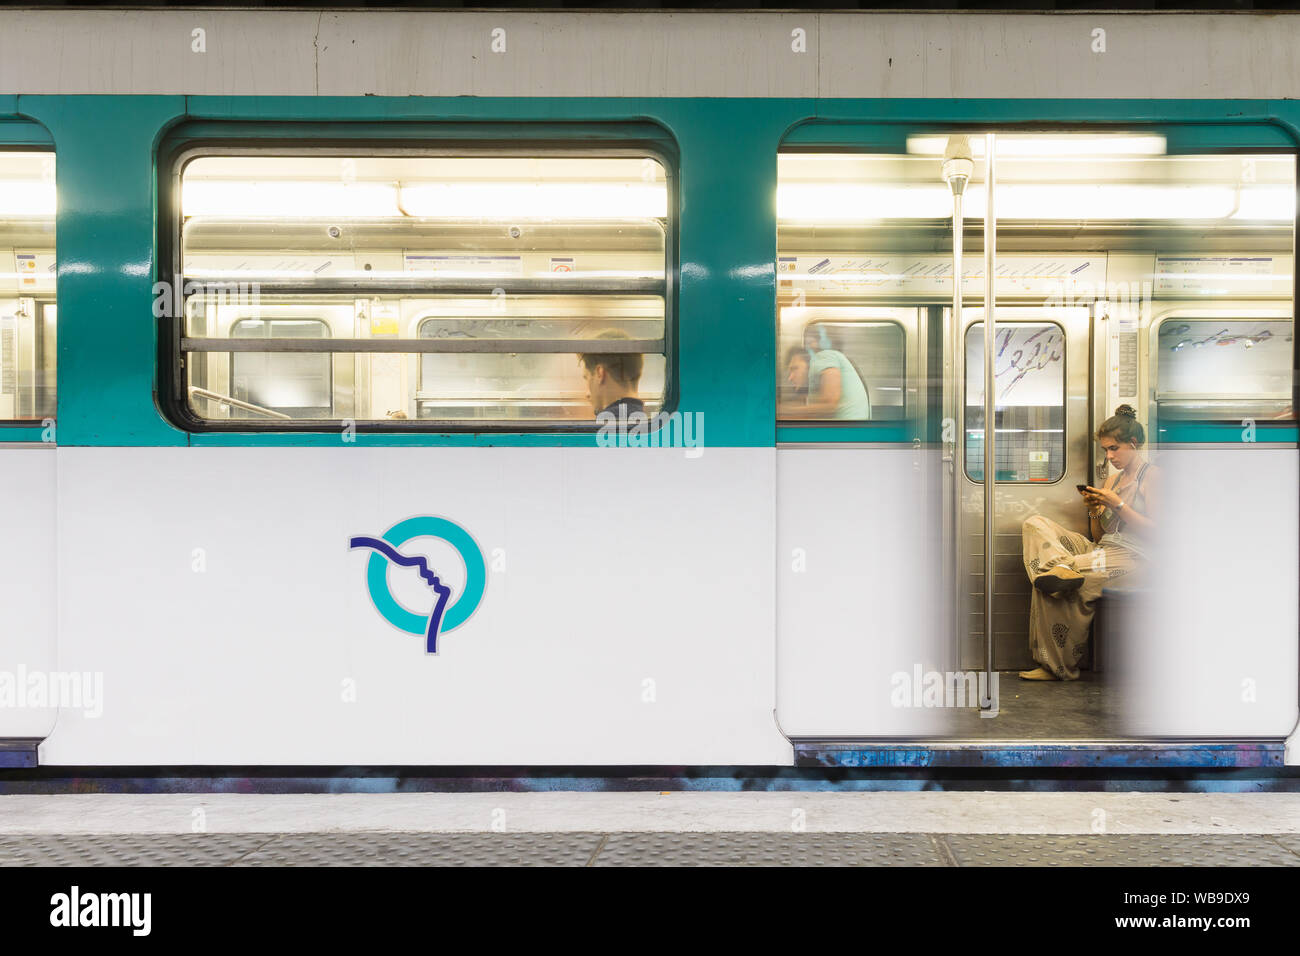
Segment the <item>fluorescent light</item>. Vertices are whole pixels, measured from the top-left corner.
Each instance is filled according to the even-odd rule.
[[[558,285],[593,278],[617,278],[654,279],[663,277],[663,270],[582,270],[566,273],[557,273],[539,270],[524,275],[503,271],[475,271],[463,270],[411,271],[338,269],[327,272],[254,267],[246,269],[219,269],[200,266],[187,266],[184,273],[187,278],[211,280],[231,280],[272,277],[277,279],[300,278],[354,278],[370,280],[399,278],[408,279],[414,276],[441,278],[531,278],[553,280]]]
[[[1253,186],[1242,188],[1239,209],[1232,215],[1232,219],[1268,221],[1290,221],[1294,218],[1296,210],[1296,192],[1294,186]]]
[[[664,183],[542,183],[492,182],[404,184],[381,182],[242,181],[197,179],[184,182],[182,198],[183,215],[234,218],[382,218],[417,217],[471,219],[628,219],[666,217],[667,191]]]
[[[1227,186],[1150,186],[1126,184],[1017,184],[997,188],[997,215],[998,219],[1133,220],[1175,220],[1224,218],[1231,214],[1235,205],[1235,190]],[[984,190],[978,190],[978,201],[972,195],[972,206],[984,207]]]
[[[1239,204],[1237,187],[1226,185],[1042,184],[1006,184],[997,188],[997,215],[1000,220],[1063,220],[1070,221],[1235,219],[1289,221],[1295,214],[1295,189],[1288,186],[1241,186]],[[952,216],[952,199],[946,186],[888,186],[830,182],[826,183],[783,183],[777,187],[777,218],[789,222],[857,222],[887,219],[942,219]],[[983,218],[986,206],[986,191],[984,185],[971,185],[966,192],[962,210],[967,218]]]
[[[403,216],[397,201],[397,187],[391,183],[358,182],[248,181],[195,179],[182,183],[182,215],[230,218],[393,218]]]
[[[667,217],[667,191],[664,183],[560,183],[476,182],[408,184],[401,187],[401,204],[407,215],[423,217],[507,219],[638,219]]]
[[[784,183],[777,186],[777,217],[782,220],[823,222],[921,218],[926,219],[941,219],[952,215],[953,204],[950,190],[943,184],[912,186],[894,186],[847,182],[843,183]]]
[[[0,180],[0,216],[13,217],[52,217],[56,215],[57,201],[55,183],[37,180]]]
[[[1166,143],[1164,136],[1149,134],[1067,134],[1059,135],[1000,133],[995,136],[997,157],[1008,158],[1052,157],[1085,159],[1106,156],[1142,156],[1165,155]],[[908,154],[942,157],[947,147],[948,135],[920,135],[907,137]],[[979,158],[984,156],[985,139],[982,133],[968,133],[973,157]]]

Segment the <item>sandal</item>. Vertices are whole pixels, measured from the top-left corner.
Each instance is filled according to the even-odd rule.
[[[1049,671],[1044,668],[1040,667],[1030,671],[1022,671],[1017,674],[1021,679],[1037,681],[1054,681],[1058,679]]]
[[[1082,587],[1085,581],[1085,576],[1079,572],[1064,565],[1056,565],[1046,570],[1033,580],[1033,586],[1040,591],[1050,594],[1075,591]]]

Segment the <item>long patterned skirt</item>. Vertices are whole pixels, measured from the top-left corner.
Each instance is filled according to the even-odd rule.
[[[1024,564],[1031,581],[1055,566],[1065,564],[1084,575],[1084,584],[1078,589],[1055,597],[1033,588],[1031,598],[1029,636],[1031,655],[1040,665],[1061,680],[1073,680],[1079,678],[1079,663],[1085,657],[1094,603],[1107,582],[1133,571],[1137,567],[1138,556],[1123,546],[1094,544],[1087,536],[1066,529],[1048,518],[1035,515],[1024,522],[1022,531]]]

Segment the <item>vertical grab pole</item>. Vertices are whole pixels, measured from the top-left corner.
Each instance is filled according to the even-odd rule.
[[[995,368],[995,262],[996,224],[994,204],[995,178],[995,134],[987,133],[985,144],[986,166],[986,212],[984,226],[985,293],[984,352],[984,605],[985,661],[984,688],[981,697],[981,709],[988,710],[993,708],[994,639],[993,620],[995,581],[996,488],[995,431],[995,401],[996,397]]]
[[[948,562],[948,621],[953,645],[953,660],[960,660],[962,650],[961,622],[964,620],[963,603],[961,599],[962,561],[959,542],[962,524],[960,481],[964,468],[957,467],[959,459],[964,463],[964,446],[958,444],[964,435],[964,389],[965,376],[963,345],[962,299],[964,192],[975,170],[968,135],[950,135],[944,155],[942,176],[953,196],[953,302],[943,350],[949,363],[945,369],[945,412],[952,416],[943,422],[941,439],[945,445],[944,460],[947,463],[949,499],[945,525],[950,529]],[[952,434],[951,441],[943,440],[943,435]]]
[[[964,370],[962,308],[963,293],[962,286],[964,231],[963,193],[966,184],[963,180],[960,190],[954,192],[953,245],[953,264],[954,292],[947,339],[951,356],[951,367],[948,372],[954,397],[951,408],[953,439],[948,454],[949,480],[952,491],[949,518],[952,528],[950,562],[951,589],[948,596],[950,632],[953,649],[954,670],[961,666],[961,628],[966,612],[962,597],[962,550],[960,546],[961,508],[960,484],[962,468],[958,468],[959,457],[964,455],[964,449],[959,450],[965,426],[957,427],[964,419]]]

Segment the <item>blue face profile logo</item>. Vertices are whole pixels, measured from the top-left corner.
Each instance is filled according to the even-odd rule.
[[[481,550],[467,531],[448,519],[428,516],[418,516],[401,521],[386,531],[381,537],[355,536],[350,539],[350,549],[367,548],[373,551],[367,564],[367,585],[374,608],[393,626],[407,633],[426,635],[426,653],[437,653],[437,635],[452,631],[471,617],[481,601],[486,586],[486,566]],[[465,585],[461,593],[453,599],[452,589],[442,581],[423,556],[404,556],[398,549],[409,541],[419,537],[434,537],[445,541],[458,551],[466,571]],[[389,562],[404,567],[414,567],[432,592],[435,600],[433,609],[427,616],[410,611],[397,602],[388,588],[387,575]]]

